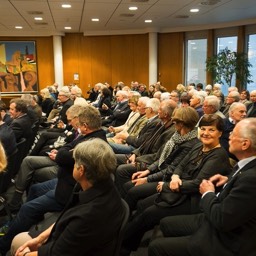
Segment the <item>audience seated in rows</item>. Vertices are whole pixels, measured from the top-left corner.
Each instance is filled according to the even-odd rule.
[[[115,182],[118,189],[122,197],[125,195],[124,187],[123,186],[126,182],[130,180],[131,175],[138,170],[138,166],[134,166],[136,162],[150,164],[156,160],[157,151],[170,139],[174,132],[174,126],[172,120],[172,116],[173,112],[177,105],[174,101],[170,100],[165,100],[160,103],[159,112],[158,116],[153,117],[152,121],[146,125],[144,127],[141,131],[142,134],[145,135],[142,143],[139,147],[132,151],[132,153],[127,162],[127,156],[123,154],[118,154],[117,157],[118,165],[115,176]],[[153,101],[157,99],[151,99],[148,101]],[[147,109],[148,112],[151,109]],[[128,177],[126,176],[128,172]]]
[[[235,127],[229,141],[230,150],[239,160],[238,165],[234,168],[232,173],[228,176],[217,174],[213,176],[208,180],[203,180],[200,186],[200,192],[202,196],[200,200],[200,206],[203,213],[195,215],[181,215],[163,218],[159,225],[164,237],[153,240],[149,245],[148,256],[157,256],[161,255],[172,256],[196,256],[200,255],[205,256],[214,256],[219,254],[227,256],[238,255],[254,255],[256,250],[256,245],[254,240],[256,231],[255,222],[255,216],[256,206],[252,203],[256,197],[256,191],[255,187],[256,177],[256,158],[255,160],[256,150],[255,144],[256,138],[256,118],[248,118],[239,122]],[[215,190],[221,188],[220,194]]]
[[[73,188],[76,182],[72,175],[74,166],[73,151],[76,145],[86,140],[93,138],[99,138],[106,141],[106,134],[101,128],[101,121],[99,112],[93,106],[87,105],[83,114],[79,116],[79,127],[81,131],[81,135],[77,139],[70,143],[65,145],[61,148],[59,150],[56,156],[55,160],[58,165],[58,178],[50,180],[45,182],[32,185],[29,191],[26,203],[22,205],[15,218],[10,225],[8,231],[4,236],[0,238],[0,253],[5,254],[10,248],[11,243],[14,236],[21,232],[26,231],[33,225],[39,222],[47,212],[58,212],[62,211],[72,193]]]
[[[199,124],[201,144],[196,144],[179,165],[175,169],[170,182],[160,182],[157,186],[156,190],[159,192],[154,195],[139,202],[137,206],[137,211],[134,216],[132,216],[126,228],[124,239],[122,245],[122,253],[119,255],[129,255],[130,252],[137,249],[144,234],[148,230],[153,229],[156,224],[157,226],[163,217],[175,215],[196,213],[200,212],[199,202],[200,200],[200,195],[198,189],[199,185],[203,179],[209,179],[211,176],[220,172],[225,175],[230,173],[230,168],[229,159],[227,153],[219,144],[219,138],[223,130],[223,119],[216,115],[204,115]],[[216,170],[216,166],[220,167]]]

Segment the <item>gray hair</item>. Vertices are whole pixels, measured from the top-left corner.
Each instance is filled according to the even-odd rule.
[[[245,106],[243,103],[239,102],[235,102],[231,104],[229,108],[229,113],[230,113],[235,110],[233,109],[237,109],[236,108],[241,106]]]
[[[71,90],[74,90],[77,97],[81,97],[82,96],[82,92],[81,88],[77,87],[79,86],[74,86],[74,88],[73,86]]]
[[[61,93],[67,97],[70,98],[71,94],[68,86],[63,86],[59,91],[59,93]]]
[[[140,97],[138,101],[139,102],[140,102],[144,105],[146,106],[148,102],[150,99],[149,97],[143,96],[144,97]]]
[[[85,111],[85,108],[83,106],[77,105],[72,105],[71,107],[67,109],[66,114],[72,115],[70,116],[73,118],[77,117]]]
[[[74,151],[73,156],[75,160],[75,166],[83,166],[85,170],[85,176],[87,180],[94,184],[102,180],[105,180],[109,178],[111,173],[114,173],[116,166],[116,157],[112,149],[107,142],[103,141],[103,140],[98,138],[94,138],[80,143],[75,147]]]
[[[162,106],[162,110],[167,116],[172,117],[173,113],[173,112],[177,106],[177,103],[174,101],[170,99],[166,100],[165,100],[161,102]]]
[[[195,98],[200,100],[200,103],[198,104],[202,105],[204,101],[205,97],[203,95],[196,91],[196,92],[193,93],[193,97],[195,97]]]
[[[25,101],[28,106],[32,104],[33,100],[33,95],[29,94],[22,94],[21,97],[21,99]]]
[[[83,107],[84,109],[84,111],[78,116],[79,118],[79,122],[82,123],[86,123],[89,129],[94,130],[99,130],[101,127],[101,118],[99,110],[94,107],[90,105],[88,105]]]
[[[161,100],[162,101],[168,99],[170,99],[170,93],[168,92],[163,92],[161,95],[160,101]]]
[[[251,142],[251,149],[254,151],[256,151],[256,118],[247,118],[240,121],[239,124],[244,124],[239,127],[241,127],[240,134],[241,137],[249,139]]]
[[[120,94],[121,95],[122,95],[124,99],[127,99],[129,94],[127,93],[129,92],[122,90],[120,90],[116,92],[116,95]]]
[[[152,108],[152,111],[157,114],[160,106],[160,102],[159,99],[155,98],[152,98],[148,100],[146,104],[146,107],[148,107]]]
[[[228,95],[233,98],[234,98],[234,101],[237,102],[240,100],[240,93],[236,91],[231,91]]]
[[[215,111],[218,111],[220,107],[220,100],[218,99],[219,98],[213,95],[211,95],[204,98],[206,99],[203,101],[207,101],[210,106],[214,107]]]

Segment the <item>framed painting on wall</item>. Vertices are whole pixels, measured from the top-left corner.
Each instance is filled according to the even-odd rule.
[[[38,91],[38,75],[37,71],[36,50],[36,46],[35,41],[0,41],[0,90],[1,94],[8,93],[15,93],[34,92]]]

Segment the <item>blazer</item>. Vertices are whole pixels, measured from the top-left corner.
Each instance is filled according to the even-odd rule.
[[[97,183],[87,190],[74,194],[71,202],[64,210],[56,222],[54,227],[47,242],[38,249],[38,256],[60,255],[93,256],[114,255],[114,252],[124,214],[124,210],[122,206],[121,199],[111,179],[109,179]]]
[[[204,217],[199,229],[191,238],[189,248],[191,255],[196,256],[213,256],[217,255],[234,256],[252,256],[256,255],[256,202],[256,158],[242,168],[234,177],[230,177],[229,180],[224,188],[220,193],[218,197],[213,193],[207,193],[201,200],[200,204],[204,213]]]
[[[158,159],[147,168],[150,172],[150,175],[147,176],[147,180],[148,182],[152,182],[164,180],[165,181],[170,180],[170,176],[172,175],[174,170],[178,165],[185,157],[190,152],[194,145],[195,145],[200,142],[199,141],[197,137],[193,139],[189,140],[175,146],[172,151],[165,160],[160,169],[158,168],[159,158],[162,152],[163,146],[159,151],[157,155],[158,157],[157,156]]]
[[[13,153],[15,152],[17,148],[16,139],[15,135],[12,129],[5,123],[4,122],[1,126],[0,124],[0,140],[3,146],[7,156],[9,157]]]
[[[92,138],[100,138],[106,141],[106,134],[104,130],[101,129],[90,133],[86,135],[82,135],[70,143],[67,144],[63,146],[59,149],[55,159],[55,161],[58,165],[59,166],[58,171],[58,180],[55,191],[55,196],[57,201],[62,204],[65,205],[68,199],[72,193],[73,188],[76,182],[73,176],[74,159],[73,158],[73,150],[75,146],[84,141],[88,140]]]
[[[105,126],[105,125],[110,126],[115,126],[113,127],[119,126],[125,123],[131,111],[131,110],[128,104],[128,101],[120,102],[117,108],[113,110],[109,109],[111,113],[109,117],[107,119],[103,120],[102,125]]]
[[[137,148],[147,139],[151,137],[152,133],[154,130],[156,126],[160,121],[160,120],[157,116],[152,119],[153,120],[148,121],[145,125],[141,130],[137,136],[128,136],[126,140],[126,143],[136,148]]]
[[[27,114],[24,114],[23,116],[13,119],[12,124],[11,122],[10,127],[13,131],[15,135],[17,143],[21,138],[26,138],[28,141],[32,134],[32,130],[31,128],[32,124],[31,120]]]

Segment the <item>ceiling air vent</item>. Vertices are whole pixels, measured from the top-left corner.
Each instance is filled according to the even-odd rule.
[[[186,19],[190,17],[187,15],[178,15],[174,18],[182,19]]]
[[[131,0],[131,2],[138,2],[142,3],[143,1],[143,3],[148,2],[150,1],[148,0]]]
[[[132,14],[124,13],[119,15],[121,16],[119,17],[132,17],[136,15],[134,14]]]
[[[199,4],[204,5],[214,5],[222,1],[218,0],[206,0],[204,1],[203,1]]]
[[[33,24],[38,25],[48,25],[48,23],[46,22],[36,22]]]
[[[41,11],[28,11],[28,14],[33,15],[41,15],[44,13]]]

